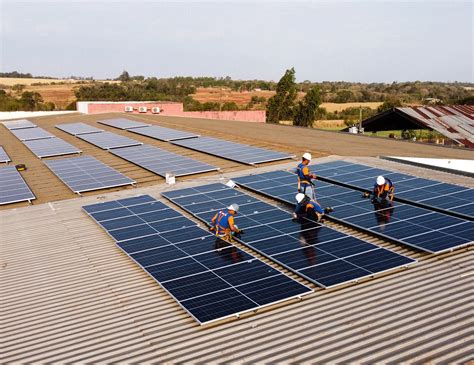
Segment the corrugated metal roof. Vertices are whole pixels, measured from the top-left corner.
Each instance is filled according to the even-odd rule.
[[[395,108],[420,122],[427,127],[436,131],[455,141],[468,147],[474,148],[474,106],[459,105],[452,105],[448,106],[434,106],[412,107],[400,107]]]
[[[0,273],[2,308],[0,359],[4,362],[84,362],[134,362],[159,363],[204,362],[267,363],[430,362],[447,363],[472,361],[473,309],[473,248],[436,256],[424,254],[339,227],[345,231],[418,259],[419,263],[411,268],[336,290],[315,288],[315,292],[301,301],[282,305],[210,327],[199,327],[158,285],[116,248],[112,240],[90,219],[81,211],[81,206],[101,200],[111,200],[146,192],[158,198],[161,190],[170,188],[163,184],[128,190],[1,211],[0,216],[1,246]],[[471,179],[429,171],[430,176],[474,186]],[[362,161],[380,167],[398,166],[386,161],[367,159]],[[420,173],[421,169],[403,165],[400,170]],[[180,182],[180,189],[198,182]]]

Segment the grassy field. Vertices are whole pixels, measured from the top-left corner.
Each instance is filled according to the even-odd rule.
[[[37,84],[35,83],[48,84],[54,82],[64,82],[72,84],[74,83],[83,82],[82,80],[64,79],[52,79],[32,78],[0,78],[0,85],[12,86],[17,84],[26,85]]]

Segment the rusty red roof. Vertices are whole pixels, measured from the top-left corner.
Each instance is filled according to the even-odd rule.
[[[474,148],[474,106],[462,105],[451,105],[447,106],[400,107],[396,109],[421,123],[426,127],[434,130],[457,142],[462,144],[467,147]]]

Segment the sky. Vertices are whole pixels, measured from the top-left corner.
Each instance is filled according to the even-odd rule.
[[[0,72],[16,71],[57,77],[80,76],[98,79],[115,78],[125,69],[132,75],[164,77],[177,76],[196,76],[231,77],[235,79],[253,79],[278,80],[287,68],[295,67],[297,80],[371,82],[416,81],[450,81],[473,82],[473,5],[471,1],[421,1],[348,0],[316,1],[214,1],[210,2],[190,1],[80,1],[36,1],[0,0]]]

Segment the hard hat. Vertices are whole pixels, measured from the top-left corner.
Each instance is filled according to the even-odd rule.
[[[299,203],[300,203],[305,199],[306,195],[302,193],[297,193],[299,194],[296,194],[295,198],[298,204]]]
[[[310,153],[304,153],[302,157],[303,158],[307,160],[311,161],[312,156],[311,155]]]
[[[377,185],[381,185],[385,184],[385,178],[382,176],[378,176],[376,180]]]
[[[228,210],[232,210],[236,212],[237,213],[239,209],[239,205],[235,203],[234,203],[227,207]]]

